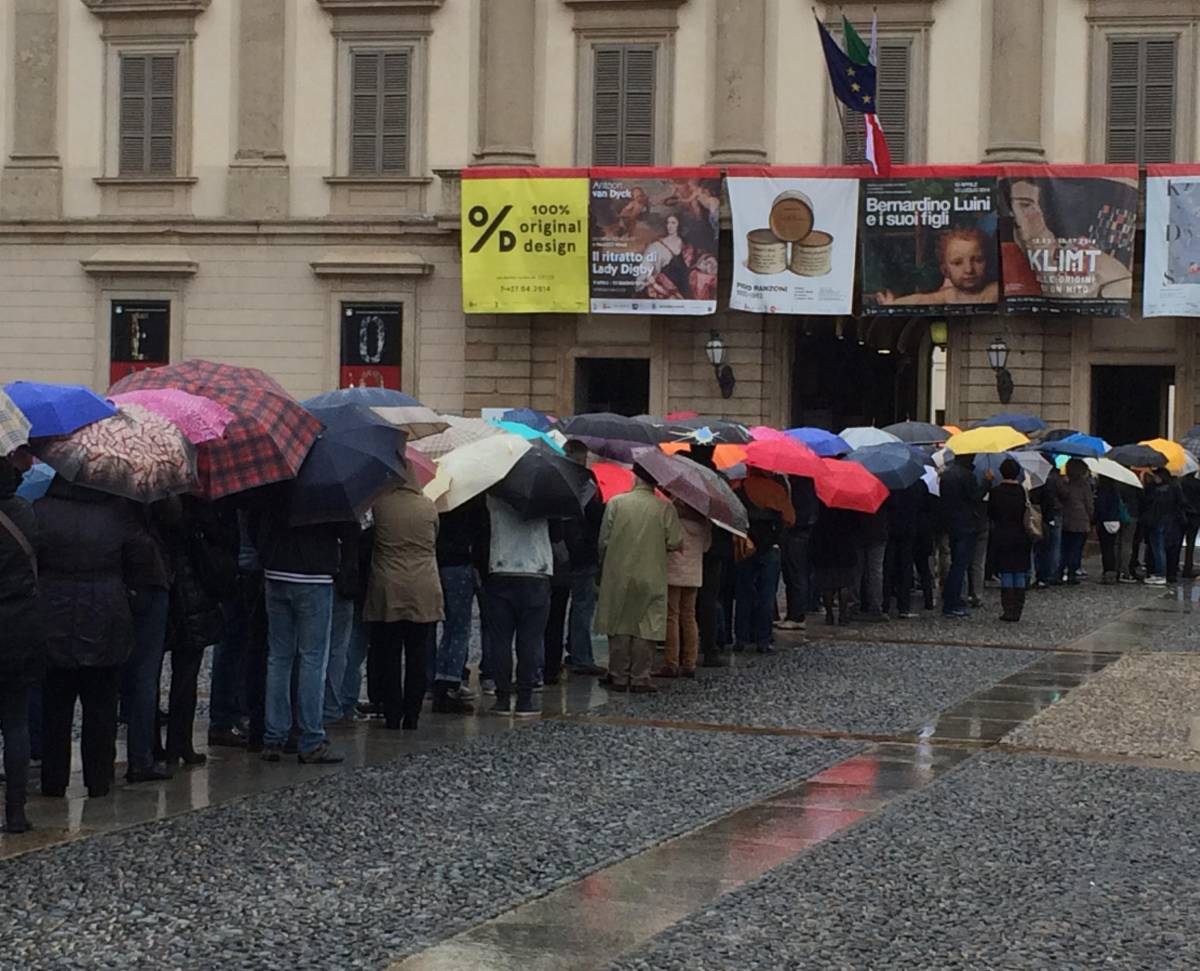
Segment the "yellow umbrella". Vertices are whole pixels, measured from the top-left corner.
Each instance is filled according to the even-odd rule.
[[[945,447],[956,455],[975,454],[993,454],[1007,451],[1029,443],[1029,438],[1009,426],[986,426],[976,428],[954,435],[946,442]]]
[[[1147,446],[1162,454],[1167,460],[1167,470],[1174,475],[1182,474],[1187,464],[1187,455],[1184,448],[1176,442],[1162,438],[1156,438],[1138,443]]]

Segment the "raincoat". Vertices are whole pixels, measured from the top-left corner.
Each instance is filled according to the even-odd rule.
[[[666,636],[667,592],[667,554],[682,547],[682,531],[678,515],[672,504],[656,496],[653,487],[639,480],[632,491],[616,497],[608,503],[601,527],[599,541],[602,569],[595,623],[597,633],[618,636],[630,636],[652,641],[664,641]]]

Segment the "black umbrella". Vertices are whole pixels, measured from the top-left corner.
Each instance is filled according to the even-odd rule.
[[[534,447],[518,460],[509,473],[489,490],[490,494],[510,504],[523,519],[578,516],[594,491],[593,480],[586,467],[559,456],[546,449]]]
[[[1167,457],[1149,446],[1138,444],[1126,444],[1112,449],[1105,457],[1128,468],[1164,468],[1168,462]]]
[[[702,444],[748,444],[753,440],[748,429],[742,424],[724,419],[699,417],[666,422],[666,430],[670,439],[677,440],[687,439]]]
[[[887,426],[881,430],[892,433],[903,442],[911,444],[939,444],[944,442],[950,437],[950,433],[943,427],[931,423],[914,421],[905,421]]]
[[[920,460],[909,445],[904,443],[887,443],[858,449],[846,455],[846,460],[862,465],[892,491],[901,490],[913,485],[923,477],[926,464]]]

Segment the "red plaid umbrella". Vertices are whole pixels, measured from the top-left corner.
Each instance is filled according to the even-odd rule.
[[[173,365],[136,372],[113,385],[109,393],[123,393],[137,390],[175,388],[219,402],[235,414],[235,418],[227,427],[223,437],[198,446],[197,472],[199,483],[198,492],[206,498],[214,499],[294,477],[323,426],[275,381],[261,370],[197,360]]]

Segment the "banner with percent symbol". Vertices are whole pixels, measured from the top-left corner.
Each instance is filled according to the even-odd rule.
[[[586,313],[589,308],[588,235],[589,178],[587,169],[482,168],[462,170],[462,276],[463,308],[465,313]]]

